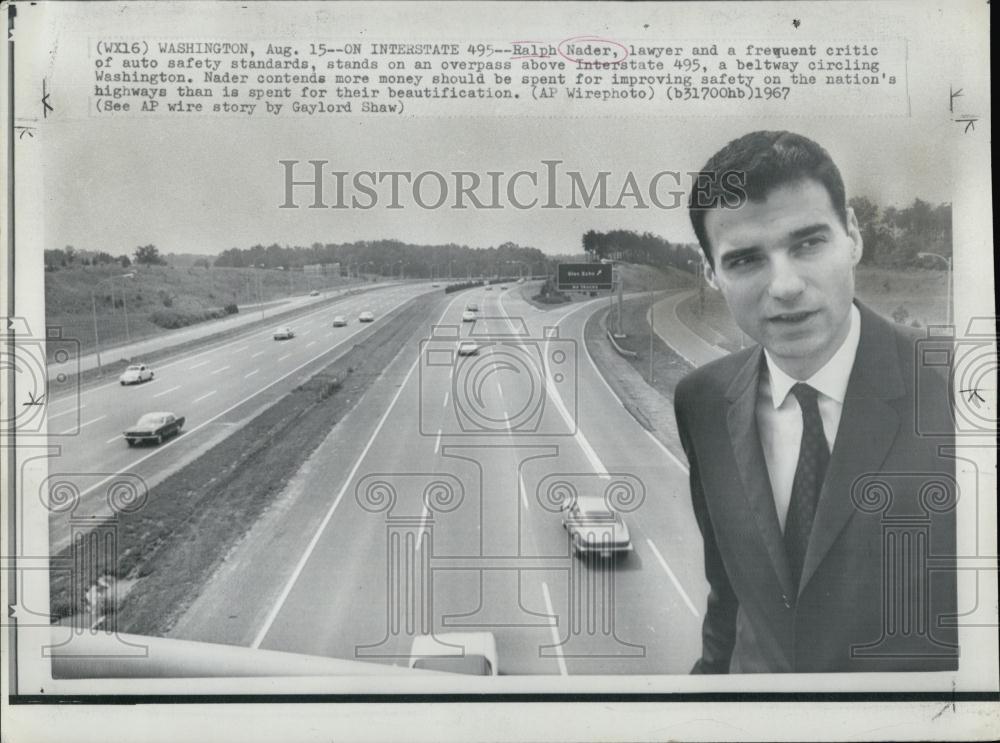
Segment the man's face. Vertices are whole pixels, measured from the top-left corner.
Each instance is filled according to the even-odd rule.
[[[821,368],[841,345],[849,330],[849,313],[854,294],[854,268],[861,256],[862,242],[854,213],[849,210],[846,230],[834,210],[827,190],[816,180],[806,179],[779,186],[761,202],[748,201],[737,209],[716,208],[708,213],[705,224],[715,266],[705,268],[708,281],[721,291],[736,322],[746,334],[763,345],[786,373],[803,380]]]

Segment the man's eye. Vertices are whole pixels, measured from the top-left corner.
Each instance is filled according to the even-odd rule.
[[[750,267],[759,261],[760,257],[756,255],[748,255],[732,259],[728,264],[729,268],[737,269]]]
[[[827,241],[822,237],[816,236],[805,239],[796,245],[797,249],[806,251],[813,250],[822,246]]]

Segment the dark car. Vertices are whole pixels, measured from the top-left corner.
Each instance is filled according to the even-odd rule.
[[[132,446],[141,441],[160,443],[165,439],[179,433],[185,421],[184,416],[178,417],[168,412],[154,412],[145,414],[139,419],[139,421],[123,433],[128,445]]]

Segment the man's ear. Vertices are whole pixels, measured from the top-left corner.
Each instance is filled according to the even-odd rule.
[[[861,235],[859,225],[853,208],[847,207],[846,213],[847,219],[847,233],[852,242],[851,251],[851,256],[853,265],[857,265],[863,254],[863,239]]]

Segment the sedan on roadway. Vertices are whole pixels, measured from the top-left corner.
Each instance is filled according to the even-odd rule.
[[[469,675],[498,676],[498,657],[495,637],[492,632],[449,632],[417,636],[412,642],[409,661],[409,668],[457,673]]]
[[[274,330],[273,336],[274,340],[286,340],[294,337],[294,330],[289,326],[283,326]]]
[[[597,555],[603,557],[610,557],[627,554],[633,549],[628,528],[619,513],[609,508],[602,496],[584,495],[576,498],[564,512],[562,525],[570,535],[574,552],[578,555]]]
[[[475,342],[470,340],[467,340],[460,342],[457,352],[459,356],[467,356],[478,355],[479,351],[479,345]]]
[[[474,313],[479,311],[479,308],[478,304],[474,303],[470,303],[466,305],[466,310]]]
[[[147,442],[151,441],[160,444],[168,437],[179,434],[185,421],[183,416],[179,417],[169,412],[153,412],[145,414],[131,427],[123,433],[128,445],[132,446],[139,442]]]
[[[334,317],[332,324],[333,327],[345,327],[348,323],[346,317],[342,315],[338,315]]]
[[[362,311],[359,316],[359,322],[366,323],[373,322],[375,318],[373,313],[369,311]]]
[[[134,364],[127,367],[125,371],[120,375],[119,380],[121,385],[136,384],[146,381],[152,380],[154,376],[153,370],[144,364]]]
[[[462,315],[462,322],[473,322],[478,318],[475,312],[469,310],[465,310]]]

